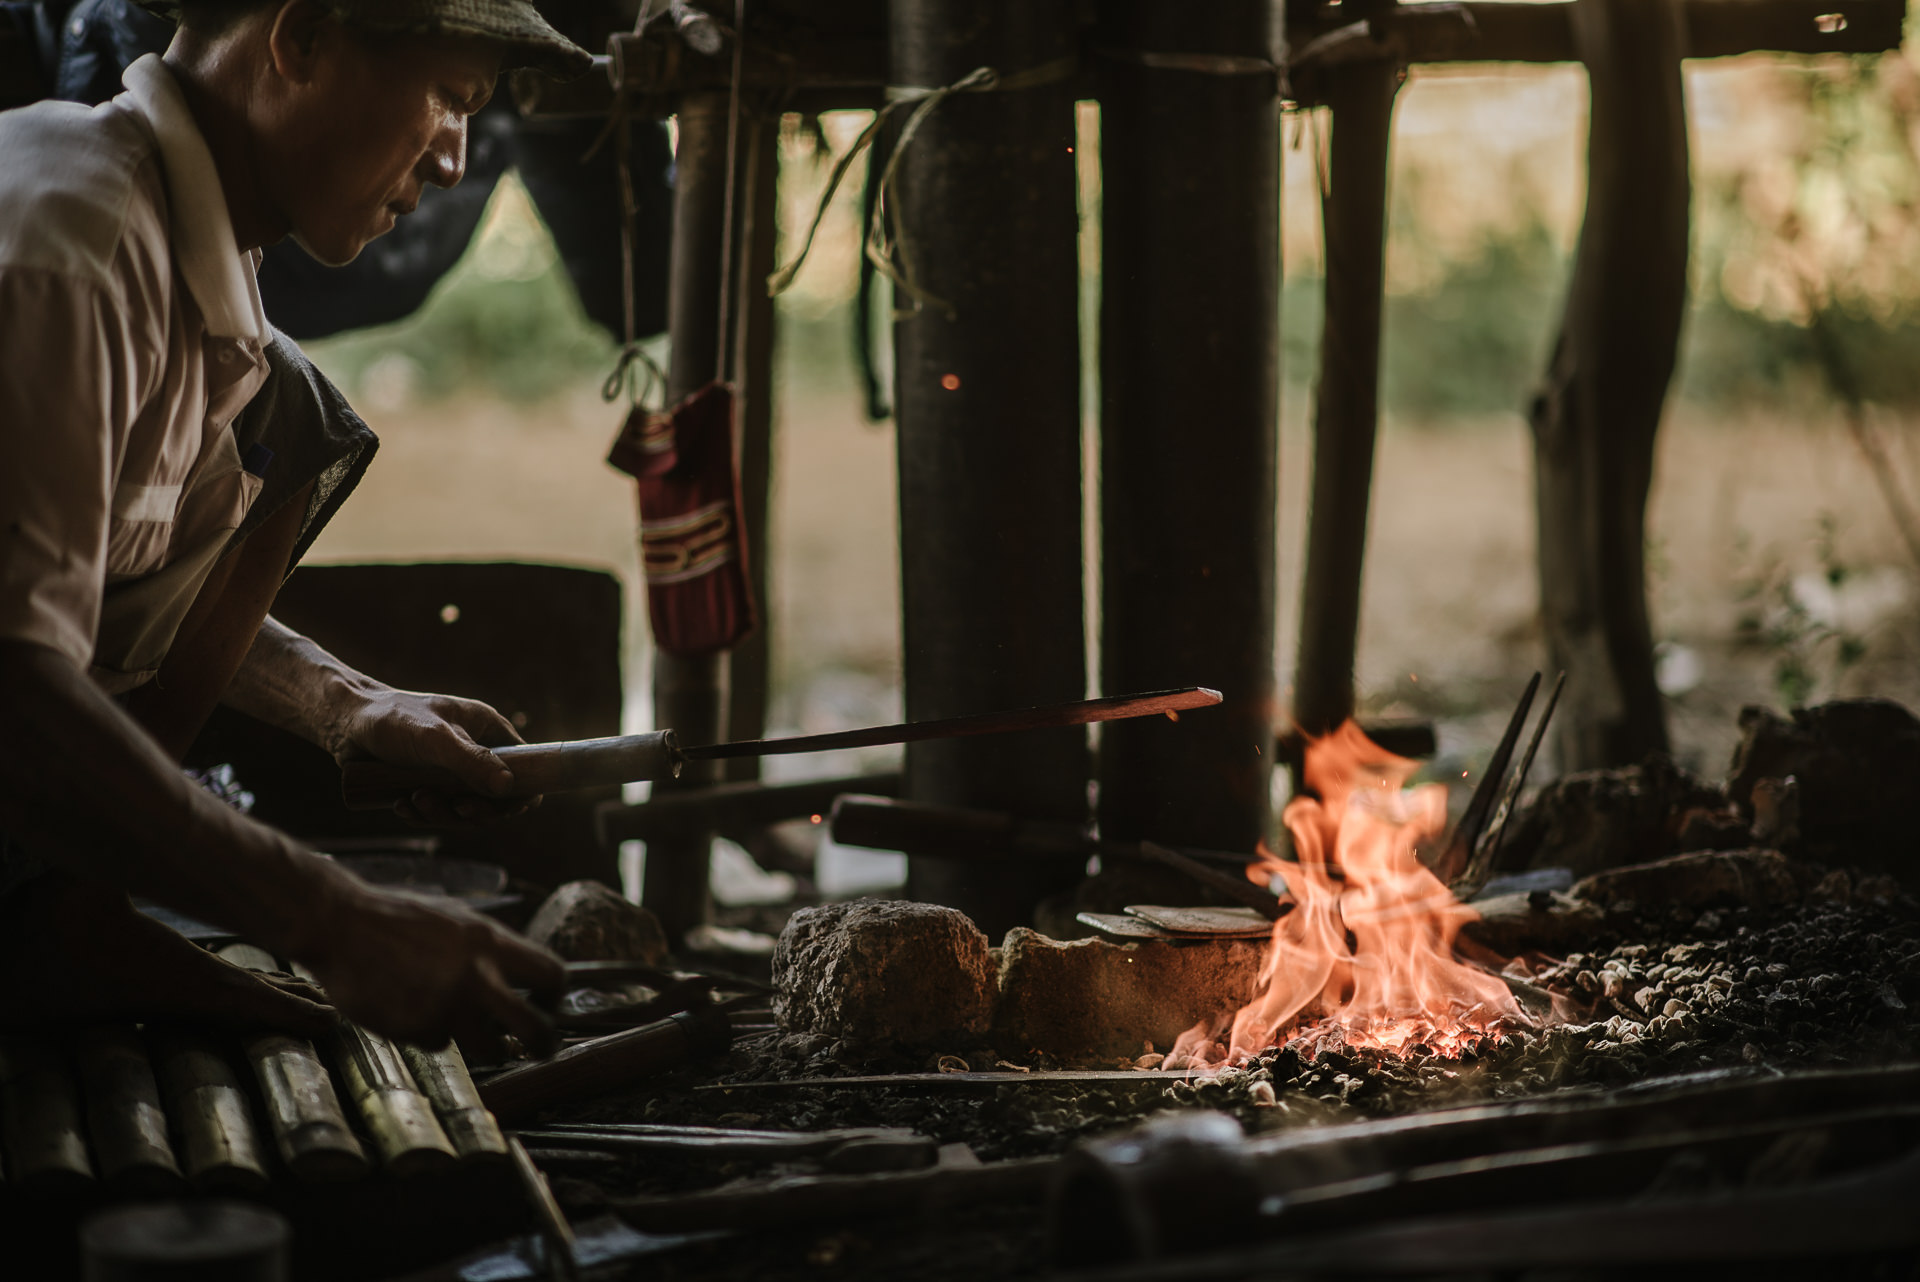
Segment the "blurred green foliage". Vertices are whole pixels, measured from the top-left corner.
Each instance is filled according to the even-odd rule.
[[[415,314],[396,324],[357,331],[304,345],[315,360],[354,400],[384,403],[414,399],[433,400],[468,391],[527,403],[598,384],[613,368],[617,347],[611,335],[587,319],[550,239],[516,181],[504,182],[472,247]]]

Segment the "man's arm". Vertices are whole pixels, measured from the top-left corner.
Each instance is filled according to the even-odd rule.
[[[315,643],[268,616],[222,700],[230,706],[326,748],[337,760],[371,757],[388,762],[442,766],[456,772],[477,795],[450,797],[423,789],[398,809],[406,818],[439,824],[457,824],[518,813],[528,807],[528,801],[492,802],[485,797],[511,788],[512,775],[503,762],[483,745],[520,742],[520,737],[506,719],[486,704],[458,697],[395,690],[351,668]]]
[[[433,1045],[451,1036],[488,1037],[495,1019],[533,1045],[549,1040],[552,1030],[512,987],[556,988],[563,978],[557,959],[479,915],[442,910],[411,896],[380,891],[283,835],[241,815],[190,784],[163,751],[64,654],[33,642],[0,640],[0,705],[9,711],[0,741],[0,827],[29,850],[65,868],[153,898],[185,913],[236,929],[268,949],[309,965],[345,1014],[386,1035]]]

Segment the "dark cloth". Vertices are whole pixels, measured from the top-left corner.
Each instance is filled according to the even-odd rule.
[[[277,330],[265,351],[269,373],[260,391],[234,421],[235,442],[243,459],[257,449],[271,450],[271,461],[264,467],[262,491],[233,537],[235,546],[311,483],[314,488],[288,567],[291,571],[360,481],[378,448],[378,439],[332,383],[307,358],[290,338]]]

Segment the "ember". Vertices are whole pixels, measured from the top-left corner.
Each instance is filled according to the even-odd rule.
[[[1503,1029],[1531,1023],[1501,979],[1456,958],[1454,944],[1461,927],[1478,915],[1458,901],[1418,857],[1418,849],[1441,838],[1447,821],[1445,786],[1405,787],[1417,763],[1386,753],[1350,722],[1306,748],[1305,779],[1312,794],[1295,798],[1283,813],[1299,862],[1287,864],[1266,851],[1246,870],[1250,879],[1265,885],[1276,873],[1285,880],[1294,907],[1276,922],[1260,980],[1265,989],[1227,1022],[1206,1020],[1182,1035],[1169,1059],[1170,1067],[1211,1067],[1244,1061],[1281,1041],[1380,1050],[1399,1055],[1424,1052],[1454,1056]]]

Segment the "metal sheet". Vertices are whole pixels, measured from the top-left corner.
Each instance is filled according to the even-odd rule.
[[[1110,936],[1122,939],[1166,939],[1175,937],[1171,932],[1165,931],[1141,919],[1120,914],[1081,912],[1076,917],[1077,921]]]
[[[1243,907],[1174,907],[1154,905],[1130,905],[1125,908],[1126,913],[1174,934],[1219,937],[1262,937],[1270,933],[1273,926],[1254,909]]]

